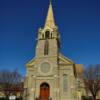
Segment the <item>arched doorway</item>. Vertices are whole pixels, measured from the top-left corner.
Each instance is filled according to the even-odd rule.
[[[41,84],[40,87],[40,97],[39,95],[40,100],[48,100],[48,99],[50,96],[50,87],[48,83],[45,82]]]

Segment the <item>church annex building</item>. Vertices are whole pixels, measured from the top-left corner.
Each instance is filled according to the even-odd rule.
[[[43,28],[39,28],[38,32],[38,36],[37,40],[35,57],[30,61],[26,64],[27,73],[26,74],[26,79],[24,85],[25,91],[24,96],[24,100],[81,100],[81,96],[85,96],[84,83],[80,76],[82,74],[83,70],[83,66],[79,64],[75,64],[73,61],[61,54],[60,49],[60,34],[57,27],[55,23],[53,12],[52,4],[50,3],[47,16],[44,27]]]

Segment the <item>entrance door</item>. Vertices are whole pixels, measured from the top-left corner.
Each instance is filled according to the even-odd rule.
[[[48,83],[42,83],[40,86],[40,98],[39,96],[40,100],[48,100],[48,99],[50,95],[50,88]]]

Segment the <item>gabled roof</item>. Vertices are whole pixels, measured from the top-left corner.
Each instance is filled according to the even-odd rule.
[[[26,65],[26,67],[27,67],[31,66],[35,64],[35,60],[36,60],[34,57],[33,59],[29,61]]]
[[[59,56],[59,64],[74,64],[74,62],[60,53]]]
[[[60,53],[58,57],[59,60],[59,64],[74,64],[74,62]],[[33,58],[33,59],[29,61],[26,65],[26,67],[32,66],[35,65],[36,61],[36,58]]]

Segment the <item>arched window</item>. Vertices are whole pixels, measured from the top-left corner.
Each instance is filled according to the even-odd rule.
[[[42,38],[44,39],[44,34],[42,34]]]
[[[49,43],[46,39],[44,46],[44,55],[48,55],[49,51]]]
[[[67,82],[68,78],[67,74],[64,74],[63,77],[63,91],[66,92],[67,92],[68,82],[68,80]]]
[[[47,40],[50,36],[50,33],[51,32],[47,31],[45,33],[45,37]]]

